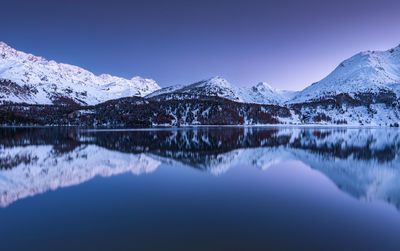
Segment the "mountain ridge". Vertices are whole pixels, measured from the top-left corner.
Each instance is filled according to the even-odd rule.
[[[294,103],[298,103],[317,100],[322,98],[331,97],[339,94],[346,93],[352,95],[359,93],[371,93],[378,94],[382,91],[387,91],[395,93],[399,95],[400,93],[397,86],[400,85],[400,46],[384,51],[367,51],[361,52],[343,61],[326,77],[319,81],[312,84],[301,91],[289,102]]]
[[[154,80],[137,77],[126,79],[106,74],[102,74],[98,76],[80,67],[63,63],[58,63],[53,60],[46,60],[45,58],[19,51],[9,46],[5,42],[0,42],[0,79],[11,81],[18,85],[28,90],[24,93],[13,93],[13,90],[9,88],[9,96],[0,95],[0,99],[17,103],[42,104],[54,104],[58,99],[63,98],[81,105],[91,105],[112,99],[131,96],[144,96],[151,92],[161,88]]]
[[[98,76],[77,66],[61,64],[15,50],[4,43],[0,43],[0,103],[0,112],[1,124],[14,125],[23,123],[34,124],[80,125],[97,127],[122,126],[144,126],[221,125],[298,124],[396,126],[400,124],[400,46],[384,51],[367,51],[361,52],[343,61],[326,77],[301,91],[296,92],[277,90],[265,82],[261,82],[251,87],[238,87],[218,76],[187,85],[179,85],[162,88],[153,80],[136,77],[129,80],[105,74]],[[50,108],[44,105],[72,105],[76,108]],[[51,112],[58,111],[54,114],[45,114],[44,111]],[[34,104],[43,106],[29,106]]]
[[[295,92],[277,90],[265,82],[261,82],[251,87],[238,87],[233,85],[225,79],[219,76],[218,76],[187,85],[180,85],[163,88],[146,96],[146,98],[151,98],[159,100],[164,99],[187,99],[189,94],[193,98],[201,96],[215,96],[231,100],[232,101],[243,103],[269,104],[276,105],[281,104],[289,100],[289,96]]]

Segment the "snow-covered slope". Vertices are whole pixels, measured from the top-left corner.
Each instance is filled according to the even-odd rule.
[[[388,92],[399,93],[400,79],[400,46],[386,51],[370,51],[362,52],[344,61],[330,74],[325,78],[318,82],[313,84],[297,94],[290,102],[293,103],[298,103],[315,100],[319,100],[328,97],[344,93],[348,94],[351,96],[362,93],[378,94],[384,92]]]
[[[156,97],[157,96],[165,94],[172,93],[183,88],[185,86],[183,85],[175,85],[171,86],[159,89],[147,95],[146,98]]]
[[[292,93],[288,91],[282,91],[274,89],[266,83],[260,83],[250,88],[243,87],[241,88],[234,86],[226,80],[220,77],[214,77],[207,80],[200,81],[190,85],[184,86],[180,85],[164,88],[148,95],[147,98],[155,98],[158,100],[182,99],[195,98],[201,96],[216,96],[238,102],[247,103],[270,104],[280,104],[290,99]]]
[[[0,79],[9,80],[16,84],[1,84],[0,101],[23,102],[34,104],[49,104],[56,103],[61,99],[68,99],[80,104],[95,104],[109,100],[114,99],[131,96],[144,96],[161,88],[154,80],[137,77],[130,79],[126,79],[105,74],[97,76],[86,70],[76,66],[49,61],[41,57],[39,57],[16,50],[4,43],[0,41]]]

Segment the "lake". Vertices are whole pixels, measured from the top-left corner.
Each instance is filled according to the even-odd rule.
[[[71,250],[79,248],[95,250],[325,250],[400,250],[400,130],[388,128],[375,129],[339,128],[263,127],[203,127],[191,128],[143,130],[88,130],[76,128],[0,128],[0,250]]]

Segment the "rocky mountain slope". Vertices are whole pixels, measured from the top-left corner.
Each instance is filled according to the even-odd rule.
[[[92,105],[113,99],[132,96],[144,96],[161,88],[154,80],[137,77],[130,79],[126,79],[105,74],[98,76],[88,71],[77,66],[59,63],[52,61],[16,50],[4,43],[0,41],[0,80],[6,80],[1,82],[0,87],[0,102],[8,101],[17,103],[40,104],[74,103],[82,105]]]

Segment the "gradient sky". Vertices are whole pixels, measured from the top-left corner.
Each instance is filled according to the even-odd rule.
[[[332,1],[292,0],[261,1],[249,0],[244,1],[192,0],[101,1],[1,0],[1,17],[0,40],[17,49],[50,59],[83,67],[97,74],[105,73],[130,78],[137,75],[155,79],[162,87],[177,84],[187,84],[218,75],[239,86],[249,86],[261,81],[266,81],[276,88],[282,89],[299,90],[324,77],[334,69],[341,61],[363,50],[379,50],[392,48],[400,44],[400,0],[394,0],[338,0]]]

